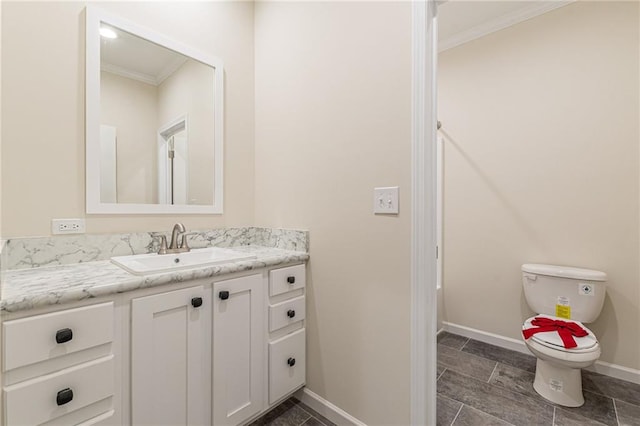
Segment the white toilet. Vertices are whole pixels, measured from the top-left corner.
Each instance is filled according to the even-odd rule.
[[[539,315],[526,319],[522,330],[538,328],[531,323],[538,317],[574,322],[587,332],[586,337],[572,337],[577,346],[573,348],[566,348],[558,332],[554,331],[537,332],[525,340],[527,347],[537,358],[534,388],[538,393],[551,402],[568,407],[578,407],[584,404],[582,389],[581,369],[591,365],[600,357],[601,349],[595,335],[581,323],[592,323],[599,315],[603,306],[606,289],[605,282],[608,276],[603,272],[572,267],[536,264],[524,264],[522,269],[524,293],[528,304]]]

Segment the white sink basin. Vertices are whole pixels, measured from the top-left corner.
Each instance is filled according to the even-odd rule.
[[[135,275],[143,275],[203,267],[245,260],[256,259],[255,255],[240,252],[229,249],[214,247],[211,248],[193,249],[189,252],[173,254],[158,255],[157,253],[123,256],[112,257],[111,261],[118,266]]]

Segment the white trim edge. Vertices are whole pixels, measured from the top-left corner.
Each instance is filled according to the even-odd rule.
[[[412,83],[411,190],[412,207],[411,214],[411,339],[410,366],[410,425],[431,425],[436,423],[436,330],[437,320],[436,257],[436,178],[435,174],[436,140],[436,81],[435,77],[437,58],[437,7],[434,0],[415,0],[412,4]]]
[[[516,11],[499,17],[448,37],[439,41],[439,51],[441,52],[506,28],[520,23],[574,2],[577,0],[559,0],[550,2],[542,2],[535,4],[528,8]]]
[[[598,360],[593,366],[587,368],[587,370],[591,371],[619,379],[635,383],[640,385],[640,370],[633,369],[619,365],[606,362]]]
[[[86,214],[200,214],[219,215],[223,214],[224,192],[224,160],[224,69],[223,60],[166,37],[162,34],[115,15],[110,14],[91,4],[87,4],[85,10],[85,103],[86,107],[85,118],[85,202]],[[214,107],[214,166],[211,172],[211,179],[213,179],[213,202],[209,205],[183,205],[123,203],[103,203],[100,198],[100,160],[99,139],[100,113],[99,109],[100,93],[100,38],[98,34],[100,22],[105,22],[129,33],[136,35],[212,67],[214,71],[213,91]]]
[[[302,402],[332,422],[339,425],[344,425],[365,426],[367,425],[335,405],[306,388],[302,388],[293,395]]]
[[[507,349],[526,354],[531,355],[523,341],[471,328],[447,322],[443,322],[443,330],[455,334]]]
[[[513,350],[524,354],[531,355],[523,341],[491,333],[459,325],[447,322],[443,322],[443,330],[449,332],[507,349]],[[587,370],[634,383],[640,384],[640,370],[637,370],[619,365],[598,360],[593,366],[586,368]]]

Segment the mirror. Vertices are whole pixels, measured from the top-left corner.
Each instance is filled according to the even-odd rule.
[[[138,25],[88,5],[86,12],[86,187],[87,213],[141,213],[199,213],[222,214],[223,183],[222,144],[223,70],[221,61]]]

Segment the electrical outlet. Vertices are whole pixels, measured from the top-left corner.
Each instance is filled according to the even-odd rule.
[[[373,206],[374,214],[399,214],[399,205],[398,186],[394,187],[388,187],[374,188],[374,195]]]
[[[85,219],[52,219],[52,234],[80,234],[85,233]]]

